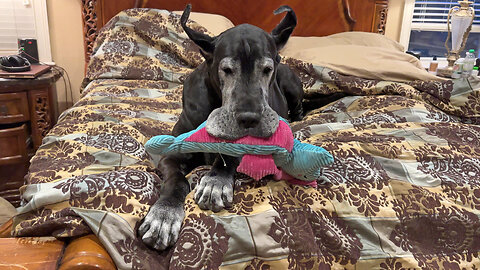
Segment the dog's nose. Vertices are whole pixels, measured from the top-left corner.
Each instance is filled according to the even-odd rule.
[[[245,129],[252,128],[258,125],[260,121],[260,114],[251,112],[242,112],[237,115],[237,121],[240,127],[245,128]]]

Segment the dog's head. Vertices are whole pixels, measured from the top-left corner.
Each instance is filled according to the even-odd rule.
[[[286,15],[270,34],[250,24],[243,24],[230,29],[214,38],[189,28],[186,24],[191,8],[188,4],[181,17],[181,23],[183,28],[192,41],[199,46],[208,66],[210,81],[215,89],[220,91],[219,95],[222,99],[222,106],[214,110],[208,118],[206,127],[209,134],[226,139],[234,139],[248,135],[259,137],[268,137],[272,135],[278,126],[278,116],[269,105],[271,101],[271,92],[275,83],[276,69],[280,59],[278,52],[287,42],[297,23],[296,15],[290,7],[282,6],[273,13],[277,14],[287,11]]]

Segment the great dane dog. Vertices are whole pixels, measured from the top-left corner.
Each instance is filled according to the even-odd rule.
[[[183,110],[173,130],[174,136],[193,130],[207,119],[206,127],[208,134],[225,139],[234,139],[249,135],[260,137],[270,137],[278,126],[279,116],[294,121],[303,118],[302,100],[304,95],[300,79],[285,65],[279,63],[280,59],[278,52],[287,42],[297,23],[296,15],[289,6],[281,6],[273,14],[287,12],[285,16],[270,34],[259,28],[248,24],[239,25],[214,37],[195,31],[186,25],[191,8],[188,4],[181,17],[181,24],[188,37],[199,46],[205,61],[185,80],[183,92]],[[184,200],[190,189],[185,175],[195,167],[213,161],[212,169],[199,181],[194,198],[201,209],[209,209],[216,212],[232,205],[233,198],[234,175],[240,159],[228,156],[196,154],[182,154],[163,157],[159,163],[159,169],[164,179],[158,200],[150,209],[138,230],[139,236],[149,246],[158,250],[163,250],[176,242],[184,216]]]

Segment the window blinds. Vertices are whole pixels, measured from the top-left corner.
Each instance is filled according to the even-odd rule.
[[[9,54],[17,52],[18,49],[17,40],[21,38],[36,38],[35,15],[32,4],[23,5],[25,3],[29,3],[29,1],[13,0],[0,0],[0,54]]]
[[[459,6],[458,1],[454,0],[415,0],[412,23],[427,23],[446,24],[447,20],[448,13],[451,8],[455,6]],[[474,24],[480,25],[480,0],[469,0],[474,3],[471,5],[475,10],[475,15]]]

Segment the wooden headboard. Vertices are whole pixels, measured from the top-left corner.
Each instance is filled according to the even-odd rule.
[[[223,15],[229,19],[236,25],[244,23],[250,23],[268,31],[272,30],[284,15],[273,16],[273,11],[280,6],[286,4],[292,7],[298,17],[298,24],[292,35],[299,36],[323,36],[346,31],[359,31],[384,33],[388,7],[388,0],[270,0],[266,1],[258,0],[120,0],[82,0],[83,5],[82,16],[84,24],[84,31],[85,57],[88,62],[98,30],[114,16],[122,10],[137,7],[142,7],[175,10],[183,10],[187,3],[192,3],[192,12],[203,12]]]

